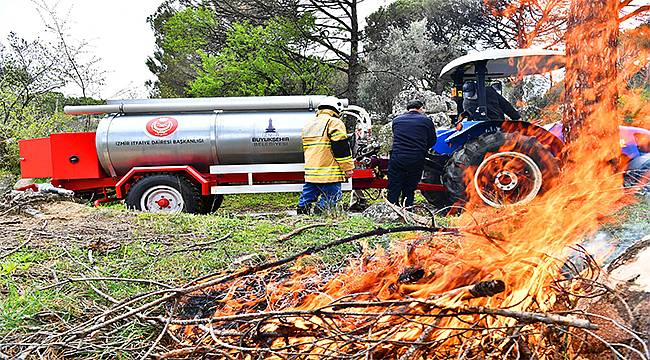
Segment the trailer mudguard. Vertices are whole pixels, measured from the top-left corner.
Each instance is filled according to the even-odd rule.
[[[445,144],[436,144],[433,149],[440,154],[450,154],[455,151],[468,141],[486,133],[491,133],[499,131],[510,133],[520,133],[527,136],[534,136],[543,144],[548,146],[554,155],[559,155],[563,147],[563,142],[557,137],[550,132],[543,128],[534,124],[523,121],[465,121],[461,123],[462,127],[460,131],[441,133],[442,137],[438,140]]]
[[[195,181],[200,186],[201,194],[205,196],[212,194],[210,189],[211,183],[206,177],[191,166],[156,166],[154,167],[134,167],[115,184],[116,196],[119,200],[125,198],[127,194],[127,186],[135,176],[144,174],[163,173],[185,173],[191,181]]]

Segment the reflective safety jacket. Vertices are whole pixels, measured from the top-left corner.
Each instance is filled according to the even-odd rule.
[[[305,181],[312,183],[333,183],[346,181],[345,171],[354,170],[354,165],[344,123],[339,118],[335,117],[336,112],[326,109],[318,111],[317,116],[313,119],[308,121],[305,125],[302,132],[302,138],[305,161]]]

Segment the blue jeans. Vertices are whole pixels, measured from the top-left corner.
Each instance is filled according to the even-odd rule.
[[[299,207],[305,207],[315,202],[320,198],[316,206],[322,210],[336,206],[335,205],[342,198],[341,183],[305,183],[298,204]]]

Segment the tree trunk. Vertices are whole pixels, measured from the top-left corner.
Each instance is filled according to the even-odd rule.
[[[618,120],[616,112],[617,89],[616,82],[617,73],[616,69],[617,53],[616,45],[618,34],[618,0],[573,0],[571,5],[566,40],[566,49],[567,57],[565,85],[565,94],[564,135],[567,143],[573,142],[581,135],[611,140],[613,136],[618,137]],[[599,118],[607,117],[608,121]]]
[[[348,94],[347,96],[351,104],[356,104],[358,95],[361,67],[359,61],[360,34],[357,9],[358,5],[357,0],[353,0],[350,4],[351,21],[350,44],[350,57],[348,63]]]

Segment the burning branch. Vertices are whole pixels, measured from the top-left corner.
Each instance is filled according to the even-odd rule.
[[[233,350],[242,353],[273,354],[282,356],[303,354],[307,356],[318,349],[317,343],[324,341],[338,343],[349,337],[347,345],[360,348],[366,348],[365,343],[376,347],[383,342],[392,343],[393,330],[379,340],[371,334],[373,328],[379,326],[378,332],[381,334],[387,330],[381,328],[380,324],[385,323],[390,326],[394,320],[406,326],[430,319],[456,318],[462,316],[489,315],[509,317],[528,323],[540,322],[545,324],[576,327],[588,329],[598,329],[588,321],[554,314],[544,314],[483,307],[452,306],[453,301],[466,300],[495,295],[505,290],[505,284],[499,280],[493,280],[462,287],[439,294],[429,299],[382,300],[366,301],[350,301],[349,297],[364,296],[364,294],[352,295],[337,299],[319,308],[306,310],[269,311],[208,318],[183,320],[164,318],[155,318],[162,323],[198,327],[209,334],[213,341],[213,347],[197,347],[197,353],[187,348],[157,355],[158,358],[185,357],[208,352],[226,352]],[[438,327],[426,325],[426,328],[415,341],[406,340],[400,341],[405,345],[410,344],[411,348],[401,358],[418,351]],[[263,345],[277,342],[289,337],[297,341],[289,345],[277,347]],[[359,326],[344,331],[346,320],[353,318]],[[239,331],[219,330],[236,324]],[[360,311],[360,309],[373,309],[370,311]],[[246,345],[251,341],[255,344]],[[368,335],[362,335],[368,330]]]
[[[165,289],[140,295],[119,304],[110,310],[102,314],[98,319],[103,319],[128,306],[153,296],[163,295],[157,299],[144,304],[119,315],[92,325],[93,321],[88,322],[59,335],[68,336],[72,339],[79,338],[110,325],[137,315],[167,302],[171,301],[179,296],[202,290],[209,287],[221,284],[256,273],[278,267],[296,260],[302,257],[323,251],[327,249],[368,237],[377,236],[393,233],[418,231],[437,232],[443,229],[419,226],[408,226],[392,228],[378,228],[374,230],[339,239],[322,245],[311,247],[301,252],[283,259],[254,266],[227,275],[219,276],[207,281],[196,284],[192,282],[181,288]]]

